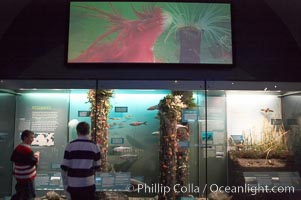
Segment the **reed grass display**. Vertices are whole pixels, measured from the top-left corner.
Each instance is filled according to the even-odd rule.
[[[283,123],[271,123],[269,115],[274,111],[267,109],[261,109],[263,116],[263,124],[259,141],[255,139],[256,135],[255,131],[251,131],[247,133],[243,132],[244,143],[240,144],[235,144],[236,149],[229,152],[235,157],[242,158],[266,158],[266,163],[270,163],[269,159],[273,158],[282,159],[286,158],[291,155],[288,140],[287,141],[288,135],[288,131],[285,130]]]

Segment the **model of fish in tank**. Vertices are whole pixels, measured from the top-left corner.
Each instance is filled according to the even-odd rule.
[[[140,180],[148,184],[158,182],[159,170],[159,136],[152,133],[159,130],[159,125],[160,121],[157,118],[158,110],[154,109],[147,109],[150,107],[158,104],[163,97],[171,92],[167,90],[115,90],[113,95],[110,99],[111,108],[108,117],[109,131],[108,138],[109,145],[108,152],[108,161],[114,172],[131,172],[131,178],[139,177]],[[119,107],[126,108],[120,111]]]
[[[230,4],[222,3],[165,2],[71,2],[70,7],[70,19],[68,53],[68,63],[75,63],[142,63],[194,63],[217,64],[232,64],[232,41]]]

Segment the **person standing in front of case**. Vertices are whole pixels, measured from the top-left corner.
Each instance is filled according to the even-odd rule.
[[[95,194],[96,190],[95,181],[95,172],[100,170],[101,162],[101,156],[99,147],[89,138],[90,127],[88,123],[84,122],[80,122],[76,127],[78,138],[72,141],[66,146],[64,154],[64,158],[62,164],[61,163],[62,178],[65,191],[70,194],[71,200],[95,200]]]
[[[22,143],[17,146],[14,150],[11,156],[11,161],[14,162],[14,168],[13,172],[17,182],[15,186],[16,193],[12,196],[11,200],[32,200],[36,197],[35,191],[34,180],[36,176],[36,169],[40,156],[40,152],[34,152],[31,148],[31,144],[34,139],[34,132],[29,130],[24,130],[21,135]]]

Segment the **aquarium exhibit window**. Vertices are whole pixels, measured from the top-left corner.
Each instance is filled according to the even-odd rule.
[[[147,197],[154,198],[159,192],[134,193],[126,191],[127,184],[146,184],[150,186],[163,183],[169,175],[176,178],[176,183],[202,188],[206,185],[214,185],[234,186],[248,184],[268,184],[273,187],[279,184],[294,187],[296,191],[301,189],[300,178],[301,166],[299,160],[301,153],[301,83],[213,81],[201,82],[175,81],[93,81],[80,88],[70,89],[67,82],[59,86],[57,81],[34,81],[23,80],[15,81],[5,80],[0,82],[0,123],[5,124],[0,130],[1,155],[4,159],[0,163],[0,170],[4,174],[2,183],[9,183],[9,186],[0,188],[0,197],[10,195],[15,182],[11,175],[12,167],[8,161],[9,154],[20,141],[20,132],[25,128],[33,129],[36,134],[32,149],[40,151],[42,155],[36,180],[36,188],[38,196],[42,196],[49,190],[63,190],[60,174],[60,165],[65,145],[76,138],[76,124],[80,121],[87,121],[94,130],[106,130],[95,134],[101,137],[93,137],[97,143],[104,147],[98,139],[107,135],[107,145],[103,150],[107,152],[103,171],[96,174],[96,183],[97,191],[114,190],[132,197],[143,198]],[[168,108],[161,106],[168,102],[179,106],[184,104],[173,100],[171,94],[175,96],[181,94],[190,108],[181,109],[181,115],[157,115]],[[181,120],[176,123],[176,134],[162,135],[170,129],[163,129],[168,125],[162,118],[180,116]],[[232,162],[233,155],[243,161],[243,155],[254,157],[252,162],[245,163],[244,171]],[[247,199],[252,193],[232,194],[234,199]],[[195,196],[208,196],[207,191],[193,191],[188,194]],[[93,114],[97,107],[106,109],[98,109],[100,115],[94,115],[99,119],[99,123],[93,122]],[[170,148],[164,148],[173,143],[178,151],[170,153]],[[96,88],[101,92],[97,95],[108,98],[97,100],[95,94]],[[166,160],[172,155],[176,155],[176,160]],[[164,169],[177,169],[176,173]],[[175,199],[171,193],[168,199]],[[259,171],[264,164],[265,170]],[[177,143],[171,138],[178,138]],[[57,89],[50,89],[50,85]],[[73,85],[78,85],[74,80]]]
[[[231,13],[231,4],[218,2],[139,2],[129,1],[125,2],[109,1],[100,2],[92,1],[70,1],[70,8],[68,42],[67,63],[171,63],[233,65],[233,59]]]

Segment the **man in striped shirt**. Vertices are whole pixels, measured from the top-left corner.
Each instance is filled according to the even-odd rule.
[[[17,182],[15,187],[16,193],[12,196],[11,200],[33,200],[35,196],[34,179],[36,176],[36,167],[38,163],[40,152],[33,153],[30,145],[33,141],[34,137],[34,132],[28,130],[24,130],[21,135],[22,143],[17,146],[14,150],[11,156],[11,159],[14,163],[14,168],[13,172]]]
[[[101,157],[99,148],[94,142],[90,140],[89,136],[90,128],[89,124],[85,122],[80,122],[76,127],[78,138],[70,142],[65,148],[64,157],[63,161],[61,165],[62,173],[63,184],[65,189],[70,195],[72,200],[95,200],[95,193],[96,189],[95,182],[95,171],[99,171],[101,162],[100,159]]]

